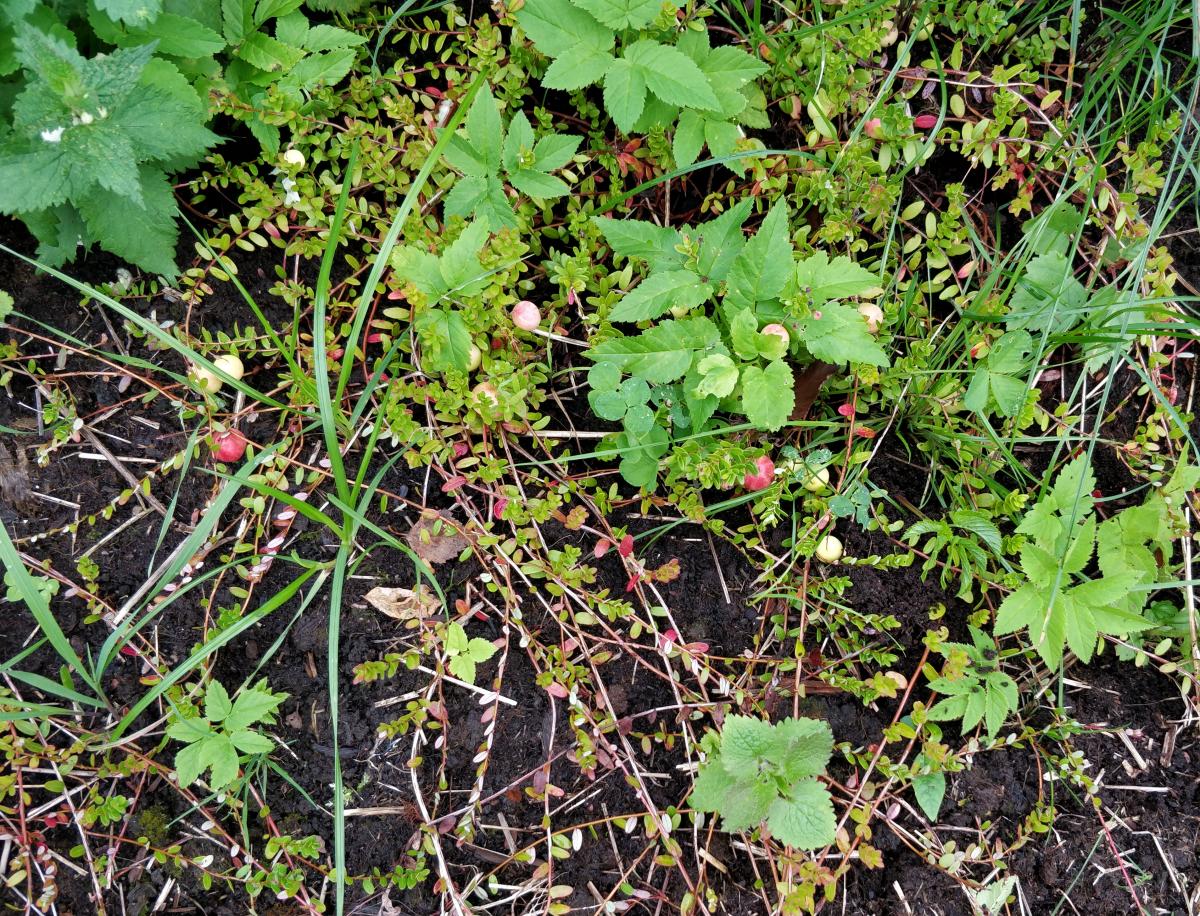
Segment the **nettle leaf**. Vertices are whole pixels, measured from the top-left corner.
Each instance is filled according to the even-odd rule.
[[[791,786],[786,798],[777,798],[771,803],[767,818],[771,833],[777,839],[794,848],[811,850],[820,848],[833,842],[836,836],[836,818],[829,792],[822,784],[813,779],[803,779]]]
[[[623,58],[634,66],[642,76],[649,91],[665,102],[683,107],[707,109],[716,109],[719,104],[703,71],[688,57],[674,48],[648,39],[643,39],[625,47]]]
[[[751,365],[742,369],[742,409],[748,420],[757,427],[769,431],[777,430],[787,423],[794,406],[793,376],[790,367],[781,359],[768,364],[764,369]]]
[[[722,810],[729,792],[738,783],[738,778],[727,770],[722,761],[722,757],[718,755],[702,764],[697,773],[693,788],[688,800],[694,810],[710,812],[718,812]]]
[[[721,731],[721,758],[727,768],[736,773],[747,772],[752,774],[758,771],[760,763],[765,762],[769,754],[776,746],[776,732],[771,722],[760,719],[741,715],[730,715],[725,718]]]
[[[77,199],[78,208],[90,235],[103,248],[149,271],[169,277],[175,276],[175,243],[177,236],[176,219],[178,212],[172,187],[164,173],[150,165],[142,165],[138,172],[141,194],[141,205],[127,198],[116,197],[96,188]]]
[[[776,724],[776,741],[767,758],[778,767],[788,783],[807,777],[813,777],[824,773],[833,752],[834,736],[828,723],[818,719],[808,718],[788,718]]]
[[[657,17],[663,6],[661,0],[573,0],[575,5],[585,10],[601,23],[616,30],[645,28]]]
[[[831,363],[858,363],[883,367],[889,365],[889,359],[868,329],[865,319],[852,307],[838,303],[827,302],[801,322],[803,342],[814,358]]]
[[[709,350],[720,342],[720,332],[709,319],[702,317],[690,317],[684,319],[663,321],[634,337],[622,337],[606,340],[589,349],[585,355],[590,359],[607,362],[617,366],[625,373],[638,376],[652,384],[661,384],[671,382],[683,376],[692,364],[694,352]]]
[[[815,308],[831,299],[839,299],[864,295],[880,286],[878,277],[844,256],[838,256],[831,261],[825,251],[821,250],[795,264],[795,278],[798,288],[807,293]]]
[[[704,302],[711,297],[714,288],[690,270],[674,270],[653,273],[619,301],[610,314],[610,321],[633,322],[657,318],[675,307],[690,309]]]

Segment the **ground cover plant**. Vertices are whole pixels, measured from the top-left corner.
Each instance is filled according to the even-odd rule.
[[[520,0],[493,4],[296,0],[22,2],[0,12],[0,450],[0,556],[5,562],[0,677],[0,896],[9,912],[903,914],[1185,913],[1200,908],[1197,551],[1197,58],[1192,7],[1143,4]]]

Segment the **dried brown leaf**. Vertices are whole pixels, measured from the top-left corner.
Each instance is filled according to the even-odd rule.
[[[394,619],[404,621],[428,617],[440,612],[440,601],[432,591],[422,584],[415,591],[409,588],[376,586],[365,595],[365,600],[383,614]]]
[[[406,534],[405,539],[410,548],[426,563],[437,565],[445,563],[457,557],[467,547],[468,542],[458,531],[449,519],[435,512],[426,511]]]

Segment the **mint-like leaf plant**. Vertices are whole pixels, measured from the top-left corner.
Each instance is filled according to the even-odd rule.
[[[680,168],[694,163],[706,145],[715,158],[733,153],[742,134],[740,125],[765,126],[764,99],[752,82],[768,68],[748,53],[732,46],[712,47],[706,27],[675,31],[673,15],[664,24],[662,0],[527,0],[515,18],[537,49],[552,60],[542,80],[545,87],[569,91],[602,84],[604,107],[624,134],[645,133],[654,127],[674,128],[673,155]],[[744,169],[735,160],[729,167],[739,172]]]
[[[885,366],[889,360],[855,307],[840,300],[869,294],[880,285],[880,278],[843,256],[830,259],[823,250],[797,261],[791,242],[786,203],[774,205],[753,237],[747,240],[742,230],[753,202],[748,198],[709,222],[676,230],[640,221],[597,217],[595,221],[613,253],[648,266],[646,276],[614,305],[607,317],[612,324],[649,324],[637,334],[609,333],[585,353],[598,365],[589,375],[589,402],[599,417],[624,423],[614,445],[623,454],[621,472],[632,486],[653,487],[658,457],[668,451],[668,428],[680,427],[694,434],[703,430],[717,411],[743,416],[757,428],[771,432],[786,424],[795,406],[793,365],[819,360],[837,364],[856,363]],[[628,387],[626,377],[642,380],[649,389],[642,398],[643,386]]]
[[[446,162],[462,174],[448,193],[444,206],[446,216],[469,216],[473,214],[487,220],[493,229],[516,228],[520,225],[505,189],[505,181],[519,192],[538,200],[558,198],[569,193],[569,187],[562,179],[550,174],[568,165],[582,141],[580,136],[554,133],[536,139],[531,123],[522,111],[513,116],[506,129],[502,124],[499,107],[489,88],[485,87],[474,100],[465,120],[465,127],[451,138],[445,153]]]
[[[274,740],[260,733],[257,727],[273,723],[275,712],[288,695],[267,690],[264,682],[243,690],[232,701],[223,685],[213,679],[206,690],[202,715],[177,719],[167,729],[167,736],[188,745],[176,753],[175,765],[180,787],[191,786],[205,771],[209,771],[208,786],[216,792],[236,781],[243,755],[254,756],[270,753],[275,747]]]
[[[731,832],[755,829],[765,821],[773,838],[798,849],[816,849],[835,841],[836,821],[831,795],[817,777],[824,773],[833,749],[833,734],[827,723],[813,718],[789,718],[775,724],[750,717],[731,715],[724,720],[718,743],[707,740],[709,757],[699,769],[689,801],[695,810],[720,813],[722,828]]]
[[[81,244],[85,250],[93,243],[147,270],[173,276],[177,207],[167,173],[194,163],[218,138],[203,126],[207,113],[195,92],[172,65],[152,58],[155,42],[87,59],[65,42],[23,22],[16,27],[15,58],[32,75],[14,102],[12,128],[0,143],[0,213],[20,216],[40,242],[38,257],[55,267],[74,257]]]

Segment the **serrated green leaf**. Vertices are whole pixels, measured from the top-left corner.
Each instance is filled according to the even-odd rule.
[[[614,58],[608,50],[596,48],[585,44],[580,44],[569,50],[566,55],[553,61],[542,80],[543,87],[565,91],[574,91],[594,84],[602,80],[614,63]]]
[[[662,0],[574,0],[575,5],[591,14],[596,20],[612,29],[620,30],[644,28],[654,20],[662,8]]]
[[[467,654],[453,655],[448,659],[447,666],[451,675],[465,682],[474,684],[477,672],[477,665]]]
[[[604,74],[604,87],[603,94],[605,107],[619,129],[626,134],[630,133],[642,112],[646,98],[647,86],[644,75],[640,69],[627,59],[616,59]]]
[[[727,355],[715,354],[702,358],[698,365],[698,371],[702,377],[693,390],[694,394],[702,398],[712,396],[723,398],[732,393],[738,382],[739,372],[736,364]]]
[[[566,195],[570,192],[570,187],[559,178],[534,169],[521,169],[509,174],[509,180],[513,187],[530,197],[540,199],[552,199]]]
[[[737,782],[736,778],[725,768],[719,756],[714,759],[710,759],[700,766],[696,776],[692,791],[688,799],[690,806],[696,811],[717,812],[722,810],[729,792]]]
[[[103,248],[148,271],[170,277],[175,275],[175,243],[177,236],[176,218],[178,214],[173,189],[163,172],[144,164],[138,171],[142,202],[141,207],[128,198],[119,197],[97,190],[78,196],[77,205],[90,234]]]
[[[741,229],[753,205],[753,199],[746,197],[714,219],[702,224],[688,232],[701,240],[697,266],[699,273],[707,280],[717,284],[725,279],[734,261],[744,248],[746,241]]]
[[[613,47],[614,39],[613,30],[604,26],[586,11],[565,0],[540,0],[534,3],[526,3],[515,16],[517,22],[539,51],[550,57],[563,58],[578,52],[581,48],[605,51]]]
[[[205,717],[213,723],[223,722],[229,715],[232,710],[232,702],[224,686],[219,681],[211,680],[206,690],[204,702]]]
[[[778,840],[796,849],[815,850],[833,842],[836,834],[836,820],[831,798],[827,789],[813,778],[799,781],[789,789],[788,798],[777,798],[770,804],[767,818],[771,833]]]
[[[202,748],[204,761],[211,769],[208,784],[213,790],[217,791],[233,782],[237,778],[239,766],[238,754],[229,738],[224,735],[214,735],[197,745],[191,746]]]
[[[730,332],[730,339],[734,350],[742,359],[751,360],[757,358],[758,354],[757,342],[758,332],[758,322],[752,310],[746,309],[735,314],[729,324]]]
[[[231,731],[229,738],[235,748],[243,753],[252,754],[266,754],[272,752],[275,748],[275,742],[270,738],[248,730]]]
[[[131,138],[136,159],[140,161],[172,159],[178,157],[198,157],[220,140],[204,126],[205,115],[199,105],[188,104],[192,99],[172,93],[169,82],[164,81],[161,85],[137,87],[118,111],[110,115],[110,124]],[[156,62],[170,67],[165,60]],[[185,83],[182,90],[190,92]],[[156,67],[156,73],[163,74]]]
[[[252,16],[253,4],[252,0],[221,0],[221,7],[224,36],[229,44],[235,45],[241,42],[247,33],[252,30]]]
[[[768,66],[745,51],[731,45],[724,45],[710,50],[702,61],[698,61],[702,69],[714,85],[720,83],[734,89],[738,88],[768,71]]]
[[[540,138],[533,147],[534,159],[534,167],[545,172],[551,172],[566,166],[578,150],[583,138],[576,135],[554,133]]]
[[[996,616],[995,631],[996,635],[1003,635],[1030,627],[1040,620],[1046,606],[1046,597],[1036,586],[1029,584],[1017,589],[1001,603]]]
[[[150,24],[136,32],[135,40],[157,41],[157,52],[164,55],[187,58],[201,58],[216,55],[225,48],[226,42],[222,35],[191,18],[164,12]]]
[[[831,299],[840,299],[862,295],[879,286],[879,278],[844,256],[837,256],[831,261],[825,251],[820,250],[795,264],[795,277],[798,288],[808,294],[814,306],[819,306]]]
[[[691,317],[683,319],[662,321],[635,337],[622,337],[606,340],[586,351],[585,355],[592,360],[609,362],[620,367],[626,373],[638,376],[653,384],[662,384],[676,380],[687,372],[697,351],[707,351],[720,341],[720,332],[711,321],[703,317]]]
[[[286,697],[286,694],[273,694],[260,688],[253,687],[242,690],[234,700],[231,711],[224,724],[228,731],[240,731],[245,730],[256,724],[268,722]]]
[[[1096,487],[1096,478],[1091,468],[1089,458],[1085,453],[1072,460],[1057,474],[1050,496],[1059,512],[1066,517],[1080,519],[1092,511],[1094,500],[1092,494]]]
[[[471,336],[464,320],[458,312],[440,308],[435,308],[420,313],[414,323],[421,347],[422,366],[428,371],[443,372],[453,369],[462,372],[468,372],[470,363]]]
[[[776,724],[776,742],[768,753],[768,759],[778,766],[786,782],[791,783],[803,778],[816,776],[824,773],[833,752],[834,736],[828,723],[818,719],[789,717]]]
[[[186,743],[194,743],[203,739],[212,733],[212,729],[207,719],[195,717],[176,720],[168,727],[166,733],[169,738]]]
[[[1075,278],[1071,261],[1063,254],[1056,252],[1038,256],[1028,263],[1025,275],[1015,288],[1010,299],[1010,313],[1005,320],[1011,328],[1026,328],[1049,333],[1062,333],[1075,326],[1085,316],[1088,297],[1087,289]]]
[[[298,64],[305,54],[303,50],[291,47],[261,32],[254,32],[245,39],[235,52],[236,56],[261,70],[272,73],[289,70]]]
[[[618,220],[607,217],[592,217],[605,239],[615,254],[628,258],[634,258],[648,262],[656,270],[678,266],[683,263],[683,256],[674,250],[682,240],[680,233],[672,228],[657,226],[649,222],[634,220]]]
[[[619,301],[609,316],[612,322],[633,322],[657,318],[675,307],[690,309],[707,300],[712,295],[713,287],[689,270],[674,270],[653,273]]]
[[[279,82],[281,86],[307,90],[312,90],[322,85],[331,86],[336,85],[350,72],[357,54],[352,47],[311,54],[298,62]]]
[[[491,658],[497,651],[496,647],[491,641],[476,637],[469,641],[466,653],[474,662],[481,663]]]
[[[691,59],[674,48],[648,39],[643,39],[625,47],[623,58],[637,68],[650,92],[665,102],[679,106],[715,110],[719,103],[712,90],[707,77]]]
[[[193,785],[208,764],[206,744],[207,740],[213,736],[207,735],[205,739],[189,745],[181,749],[176,753],[174,763],[179,785],[182,789]]]
[[[781,359],[768,364],[764,370],[754,365],[745,367],[742,372],[742,409],[749,421],[759,428],[769,431],[777,430],[787,423],[795,404],[792,372],[789,366]]]
[[[487,174],[495,174],[499,172],[502,145],[504,136],[498,105],[486,83],[476,96],[467,114],[465,121],[465,134],[476,156],[484,164]]]
[[[827,302],[802,323],[802,338],[810,353],[817,359],[836,364],[849,362],[886,367],[890,361],[868,329],[864,318],[852,307],[838,303]]]
[[[444,642],[444,646],[447,653],[453,655],[460,655],[466,652],[469,644],[469,639],[462,625],[456,622],[451,622],[447,628]]]
[[[530,153],[534,146],[535,138],[533,129],[526,115],[522,112],[518,111],[511,120],[506,131],[501,153],[501,163],[505,171],[511,173],[523,168],[522,157]]]
[[[352,48],[363,44],[367,41],[367,37],[348,30],[325,24],[319,24],[309,28],[303,40],[302,47],[311,52],[316,52]]]
[[[763,301],[776,298],[783,291],[792,273],[792,243],[787,225],[787,204],[781,198],[772,207],[756,233],[734,260],[726,281],[725,301],[738,309],[747,309]]]
[[[705,142],[704,124],[705,120],[702,114],[692,109],[686,109],[680,115],[673,137],[672,152],[677,167],[684,168],[692,164],[697,160]]]

